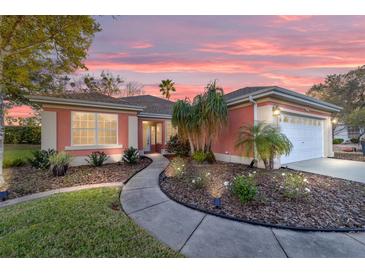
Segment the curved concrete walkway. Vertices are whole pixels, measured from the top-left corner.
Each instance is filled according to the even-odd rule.
[[[266,227],[252,225],[221,218],[190,209],[169,199],[160,189],[158,179],[161,172],[165,169],[169,162],[166,158],[158,154],[148,155],[154,161],[148,167],[136,175],[124,186],[121,196],[121,203],[124,210],[134,221],[162,242],[174,249],[189,257],[365,257],[365,233],[300,232],[282,229],[274,229]]]

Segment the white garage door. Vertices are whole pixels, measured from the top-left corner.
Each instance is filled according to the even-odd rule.
[[[289,156],[281,156],[281,164],[283,164],[305,160],[323,157],[323,121],[319,119],[305,117],[301,116],[282,114],[280,118],[280,126],[281,130],[289,139],[293,143],[293,148]]]

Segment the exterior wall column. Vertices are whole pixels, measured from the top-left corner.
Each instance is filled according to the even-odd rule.
[[[138,148],[138,133],[139,135],[138,128],[138,120],[137,116],[128,116],[128,147]]]
[[[57,113],[54,111],[42,111],[41,114],[41,149],[44,150],[52,149],[57,150]]]
[[[324,121],[323,137],[324,145],[324,157],[333,157],[334,155],[333,149],[333,145],[332,126],[331,117],[327,117]]]

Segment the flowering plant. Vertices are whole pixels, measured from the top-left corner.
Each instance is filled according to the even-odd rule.
[[[311,190],[307,187],[308,179],[304,177],[305,176],[301,173],[282,173],[281,176],[282,182],[281,187],[284,191],[284,196],[291,199],[297,199],[302,197],[310,193]]]

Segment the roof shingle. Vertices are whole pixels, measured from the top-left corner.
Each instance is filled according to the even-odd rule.
[[[129,105],[131,104],[127,101],[123,100],[123,98],[117,98],[106,95],[96,92],[79,92],[75,93],[60,93],[49,95],[46,96],[48,97],[52,97],[66,99],[77,100],[81,100],[95,102],[113,103],[118,104],[122,104]]]
[[[161,98],[149,95],[142,95],[138,96],[134,96],[119,98],[122,100],[126,101],[131,104],[138,105],[145,107],[145,108],[142,113],[143,114],[147,113],[172,115],[172,111],[174,103],[174,102]]]
[[[254,92],[265,89],[274,88],[276,87],[274,86],[256,86],[254,87],[245,87],[234,91],[226,94],[224,96],[225,100],[229,100],[234,98],[243,96],[248,95]]]

